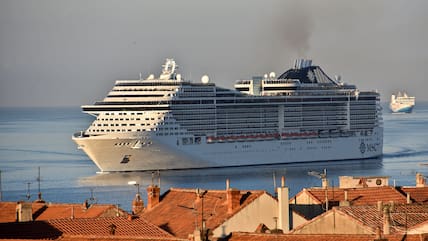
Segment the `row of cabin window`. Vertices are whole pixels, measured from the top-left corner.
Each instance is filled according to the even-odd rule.
[[[124,113],[120,112],[116,114],[113,112],[111,113],[105,113],[105,115],[126,115],[129,113]],[[128,114],[132,115],[142,115],[145,113],[138,113],[137,113],[132,112]]]
[[[92,126],[97,126],[99,127],[104,126],[108,127],[106,126],[138,126],[136,125],[141,126],[151,126],[154,124],[150,123],[146,124],[144,123],[140,123],[139,125],[134,123],[130,123],[130,124],[125,123],[117,124],[119,123],[113,124],[106,124],[108,123],[102,124],[94,124],[96,123],[92,124]],[[158,123],[161,125],[171,125],[174,123]]]
[[[123,130],[117,129],[118,130],[110,129],[112,130],[108,129],[107,130],[101,129],[102,130],[96,129],[98,130],[92,130],[92,132],[126,132],[126,131],[130,132],[133,130],[129,129],[127,130],[125,129],[121,129]],[[169,133],[167,132],[165,133],[159,133],[155,134],[158,136],[179,135],[184,135],[184,132],[178,133],[180,132],[173,132]],[[145,131],[152,131],[155,129],[137,129],[136,131],[138,132]]]
[[[174,91],[174,93],[176,89],[175,88],[173,89],[166,89],[150,88],[152,89],[144,88],[133,88],[119,89],[115,88],[114,87],[113,92],[127,92],[142,91],[146,91],[151,92],[158,91],[162,92],[169,91]]]
[[[157,128],[143,129],[139,129],[135,130],[138,132],[143,131],[152,131],[156,130],[163,131],[176,131],[180,129],[177,127],[173,128]],[[97,129],[93,130],[89,130],[89,131],[94,132],[117,132],[132,131],[132,129],[127,129],[129,130],[123,129]],[[174,134],[177,135],[181,133],[170,133],[172,135]],[[164,134],[167,135],[168,133],[168,132]],[[180,134],[185,134],[183,133],[182,133]]]
[[[132,124],[134,123],[127,125],[129,124],[123,123],[121,124],[110,124],[110,126],[113,126],[111,127],[116,126],[136,126],[136,124]],[[99,126],[97,127],[105,126],[105,127],[109,126],[109,124],[96,124],[98,125],[93,124],[93,126]],[[141,126],[153,126],[150,124],[146,124],[142,123],[142,124],[139,125]]]
[[[167,133],[156,133],[157,136],[165,136],[172,135],[170,136],[177,135],[183,135],[186,133],[182,132],[178,133],[180,132],[174,132],[170,133],[166,132]]]
[[[112,113],[110,113],[108,112],[104,114],[107,115],[128,115],[128,113],[124,112],[114,113],[116,112],[110,112]],[[145,112],[140,112],[134,113],[136,112],[130,112],[129,115],[143,115],[144,113]],[[156,113],[159,115],[160,114],[164,114],[160,112]]]
[[[122,118],[113,118],[115,119],[111,118],[109,119],[107,118],[102,118],[97,120],[106,121],[114,121],[112,120],[120,121],[118,120],[122,121],[125,120],[127,121],[132,120],[130,121],[134,120],[137,120],[138,121],[142,119],[138,118],[124,118],[126,119]],[[145,120],[155,120],[155,118],[145,118]],[[159,117],[156,119],[161,120],[163,119]]]
[[[133,130],[131,129],[115,129],[117,130],[113,129],[105,129],[107,130],[101,129],[98,129],[94,130],[89,130],[89,132],[126,132],[126,131],[130,132]],[[135,130],[138,132],[143,131],[153,131],[154,129],[152,128],[150,129],[139,129]]]
[[[107,121],[120,120],[136,120],[138,121],[142,119],[138,118],[133,119],[135,118],[124,118],[126,119],[120,118],[113,118],[115,119],[111,118],[110,119],[106,118],[105,119],[103,118],[97,120],[103,121]],[[148,120],[147,117],[146,120]]]

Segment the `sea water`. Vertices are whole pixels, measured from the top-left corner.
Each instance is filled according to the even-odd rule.
[[[40,189],[43,199],[48,202],[82,203],[86,200],[93,202],[115,204],[128,211],[131,209],[132,200],[139,188],[145,198],[145,188],[152,183],[160,184],[162,193],[173,187],[180,188],[225,189],[226,178],[230,180],[231,187],[246,190],[265,190],[274,195],[274,187],[279,185],[280,176],[285,176],[287,185],[290,189],[290,195],[296,195],[302,188],[322,185],[320,179],[307,173],[311,171],[322,172],[326,170],[330,185],[338,185],[338,176],[390,176],[389,185],[415,185],[415,176],[418,171],[428,177],[428,103],[418,102],[412,114],[391,114],[384,104],[383,112],[384,126],[384,154],[382,158],[365,160],[339,161],[243,167],[190,170],[151,172],[134,172],[103,174],[97,174],[98,169],[81,150],[77,149],[75,144],[71,139],[72,133],[87,129],[94,118],[81,112],[79,108],[0,108],[0,169],[1,173],[0,194],[3,201],[35,200]],[[129,181],[135,181],[140,186],[128,185]]]

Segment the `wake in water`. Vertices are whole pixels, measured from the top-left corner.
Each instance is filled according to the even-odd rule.
[[[404,150],[392,153],[387,153],[383,154],[383,157],[386,158],[396,158],[411,157],[424,156],[428,155],[428,150],[425,150],[417,151],[409,149],[406,149]]]

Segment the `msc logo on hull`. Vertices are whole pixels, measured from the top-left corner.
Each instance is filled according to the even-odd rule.
[[[363,154],[367,152],[367,153],[372,152],[377,152],[378,149],[380,144],[376,143],[365,143],[362,141],[359,148],[361,153]]]

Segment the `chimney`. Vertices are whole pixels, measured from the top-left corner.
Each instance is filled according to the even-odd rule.
[[[140,194],[138,193],[137,193],[132,203],[132,214],[140,214],[144,209],[144,203],[142,199]]]
[[[33,221],[32,210],[32,204],[30,203],[22,202],[18,202],[16,209],[18,222],[24,222]]]
[[[411,204],[412,202],[410,197],[410,193],[406,193],[406,202],[407,204]]]
[[[193,233],[194,234],[189,235],[189,237],[190,235],[189,240],[194,241],[200,241],[204,240],[202,238],[202,233],[200,229],[195,229]]]
[[[286,233],[290,230],[289,209],[289,188],[285,186],[285,179],[283,175],[281,178],[281,187],[277,187],[278,199],[278,228],[282,230],[284,232],[282,233]]]
[[[348,199],[348,190],[344,190],[344,200],[342,201],[340,201],[339,206],[350,206],[350,203]]]
[[[424,177],[421,173],[416,173],[416,187],[425,187],[426,185],[426,181]]]
[[[376,230],[375,239],[373,240],[378,241],[376,240],[381,240],[382,236],[380,227],[376,227]]]
[[[155,206],[160,202],[160,187],[159,187],[156,185],[150,185],[147,189],[148,198],[147,209],[151,209]]]
[[[89,208],[90,206],[88,202],[88,200],[85,200],[83,203],[83,209],[85,210]]]
[[[45,202],[42,198],[42,193],[40,192],[38,192],[38,199],[33,202],[38,203],[45,203]]]
[[[228,178],[226,182],[228,189],[227,187],[226,193],[227,201],[228,213],[232,213],[234,210],[240,206],[240,203],[241,195],[239,190],[234,188],[230,188],[230,184]]]
[[[389,210],[390,212],[394,212],[395,210],[395,205],[394,201],[389,201]]]
[[[109,231],[110,235],[115,235],[115,233],[117,226],[114,224],[110,224],[112,225],[109,225],[110,230]]]
[[[376,231],[375,235],[375,239],[372,241],[388,241],[388,239],[383,237],[381,231],[380,227],[377,227],[375,233]]]
[[[382,201],[378,201],[377,204],[377,208],[378,212],[382,212],[383,210],[383,202]]]
[[[384,206],[383,211],[383,234],[385,235],[389,235],[390,233],[390,225],[391,227],[390,218],[390,213],[389,206]]]
[[[328,179],[325,177],[323,178],[322,179],[322,187],[323,189],[327,189],[329,185]]]

